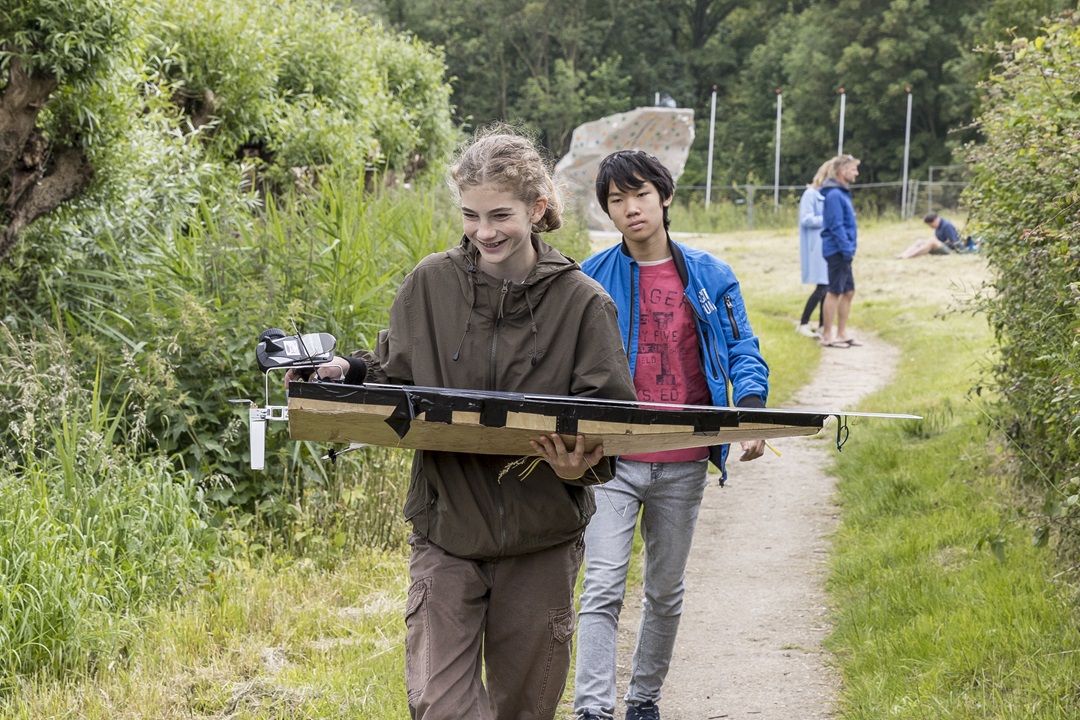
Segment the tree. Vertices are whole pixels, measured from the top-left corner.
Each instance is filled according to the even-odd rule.
[[[100,120],[91,113],[81,114],[76,106],[79,95],[93,95],[99,82],[123,53],[131,31],[132,9],[129,0],[76,0],[61,3],[48,0],[5,0],[0,7],[0,196],[0,260],[10,253],[24,227],[82,192],[90,183],[95,173],[87,154],[87,145],[100,137]]]
[[[907,87],[915,97],[910,160],[914,166],[949,163],[950,145],[960,145],[961,129],[970,126],[974,91],[966,86],[955,69],[982,3],[976,0],[846,0],[836,5],[814,5],[775,24],[764,43],[755,48],[738,79],[734,116],[727,122],[721,147],[737,156],[745,168],[767,177],[773,155],[774,89],[784,89],[784,154],[791,160],[783,164],[782,183],[794,184],[808,180],[820,162],[834,153],[837,146],[838,90],[843,87],[846,97],[844,150],[862,158],[864,179],[898,179],[902,165]]]
[[[200,199],[211,197],[218,206],[243,206],[260,201],[250,190],[275,191],[316,178],[319,168],[332,164],[387,176],[411,177],[447,153],[455,138],[442,55],[412,37],[388,33],[366,19],[321,0],[284,0],[268,5],[257,0],[153,0],[136,4],[136,0],[0,0],[0,259],[9,255],[34,221],[48,218],[55,224],[35,237],[42,246],[25,249],[35,256],[13,261],[28,269],[66,262],[81,264],[98,234],[137,238],[153,227],[168,231],[192,221]],[[88,201],[76,208],[70,201],[79,196]]]

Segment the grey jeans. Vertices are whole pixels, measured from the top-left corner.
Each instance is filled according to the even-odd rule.
[[[448,553],[414,532],[408,541],[412,548],[410,567],[411,582],[406,611],[406,682],[411,718],[427,720],[551,720],[562,695],[570,666],[571,646],[575,622],[573,593],[584,550],[580,539],[524,555],[487,561],[461,558]]]
[[[584,586],[580,601],[574,709],[579,713],[587,711],[602,718],[614,718],[616,686],[616,662],[618,619],[623,603],[632,544],[639,513],[645,549],[644,576],[644,601],[626,701],[631,704],[658,702],[671,659],[682,610],[685,570],[699,509],[707,481],[707,460],[673,463],[643,463],[619,460],[615,479],[595,489],[597,510],[586,530]]]

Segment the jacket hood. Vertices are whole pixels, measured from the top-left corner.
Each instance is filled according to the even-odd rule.
[[[846,184],[842,183],[835,179],[829,178],[824,181],[821,187],[821,191],[823,194],[825,190],[832,188],[837,188],[846,191],[850,191],[850,187]]]
[[[555,278],[564,273],[581,268],[579,264],[547,244],[535,232],[530,238],[537,255],[537,262],[522,283],[510,283],[510,305],[504,309],[507,314],[527,310],[526,304],[534,306],[540,302]],[[482,288],[498,290],[503,285],[503,281],[486,274],[478,266],[479,251],[464,234],[458,246],[448,251],[449,258],[461,272],[458,277],[460,288],[466,300],[480,312],[484,312],[483,303],[479,302],[478,295],[483,293]],[[518,303],[518,299],[525,299],[525,304]]]

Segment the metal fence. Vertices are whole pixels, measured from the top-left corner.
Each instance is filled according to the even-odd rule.
[[[852,184],[852,198],[858,212],[875,215],[892,215],[908,219],[921,216],[927,212],[952,211],[958,207],[962,191],[967,185],[965,165],[930,166],[926,179],[910,179],[905,197],[902,181]],[[752,230],[761,213],[797,208],[806,185],[747,185],[711,188],[710,204],[741,206],[745,208],[747,224]],[[677,199],[687,205],[704,206],[706,187],[679,185]]]

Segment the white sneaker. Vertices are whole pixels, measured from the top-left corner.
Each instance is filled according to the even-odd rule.
[[[818,334],[810,328],[809,324],[800,324],[795,329],[796,333],[806,337],[817,338]]]

